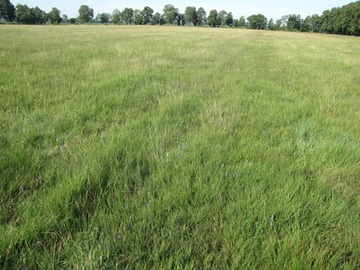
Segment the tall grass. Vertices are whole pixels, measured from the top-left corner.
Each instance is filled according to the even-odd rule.
[[[175,268],[198,269],[203,268],[310,269],[356,269],[360,267],[360,126],[359,85],[360,63],[358,38],[324,35],[243,30],[159,27],[74,26],[0,26],[0,225],[0,266],[4,269],[90,269]]]

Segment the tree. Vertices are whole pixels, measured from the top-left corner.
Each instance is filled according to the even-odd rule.
[[[91,22],[94,16],[94,10],[90,8],[90,7],[86,5],[82,5],[79,9],[79,17],[78,17],[80,22],[83,23],[87,23]]]
[[[282,26],[282,20],[281,19],[277,19],[275,25],[275,30],[281,30]]]
[[[145,25],[150,24],[153,16],[154,10],[148,6],[145,6],[143,10],[141,12],[140,17],[141,15],[142,23],[140,24]]]
[[[289,31],[300,31],[302,22],[301,16],[299,15],[291,14],[286,17],[288,18],[286,23],[288,32]]]
[[[230,11],[227,15],[225,22],[227,26],[231,26],[235,23],[234,22],[233,16],[231,12]]]
[[[187,6],[185,10],[185,22],[195,25],[195,26],[198,25],[198,14],[196,8],[193,6]]]
[[[241,16],[238,21],[238,25],[237,26],[241,28],[246,28],[246,20],[244,16]]]
[[[204,8],[200,7],[199,9],[198,7],[197,13],[197,17],[198,25],[202,25],[206,24],[207,20],[207,16],[206,12]]]
[[[141,11],[137,9],[135,10],[134,11],[134,21],[135,25],[141,25],[142,23]]]
[[[63,14],[62,19],[63,24],[64,23],[68,23],[69,20],[67,15],[65,14]]]
[[[310,29],[311,32],[318,32],[320,31],[321,21],[321,17],[319,15],[315,14],[313,15],[309,18],[309,22],[311,26]]]
[[[165,20],[169,25],[174,23],[177,18],[178,14],[179,14],[179,10],[172,5],[168,4],[169,5],[165,5],[163,9],[164,17]]]
[[[353,35],[360,36],[360,1],[358,1],[349,4],[343,7],[341,13],[343,18],[347,18],[342,20],[343,30],[345,30],[345,33],[349,35]]]
[[[268,29],[271,30],[275,30],[275,24],[272,18],[271,18],[268,23]]]
[[[221,26],[225,26],[226,24],[226,19],[228,14],[227,13],[225,10],[221,10],[218,14],[218,19],[219,23]]]
[[[120,24],[121,20],[121,12],[117,9],[115,9],[112,14],[112,18],[111,19],[113,24]]]
[[[289,15],[285,15],[280,18],[282,19],[278,19],[276,22],[275,27],[276,30],[284,30],[284,31],[288,29],[287,27],[287,23],[288,21]]]
[[[60,15],[60,10],[54,7],[53,7],[51,11],[49,12],[48,16],[51,24],[59,24],[62,20],[62,19]]]
[[[312,32],[311,28],[312,28],[311,22],[311,18],[312,17],[308,16],[302,21],[301,26],[301,27],[300,31],[303,32]]]
[[[15,21],[16,17],[16,10],[13,4],[8,0],[0,0],[0,20],[6,20],[4,21],[10,22]]]
[[[340,8],[332,8],[334,9],[324,11],[320,19],[321,26],[320,27],[320,31],[326,33],[353,35],[360,36],[360,1],[356,1],[344,6]]]
[[[321,32],[330,33],[332,33],[332,29],[330,17],[330,12],[329,10],[325,10],[322,14],[321,19],[321,29],[320,27]]]
[[[17,22],[25,24],[31,24],[32,19],[31,10],[27,5],[23,5],[19,4],[17,5],[16,6]]]
[[[163,13],[160,18],[160,25],[165,25],[167,23],[166,20],[165,16]]]
[[[34,24],[42,24],[46,23],[47,19],[48,16],[47,16],[46,12],[45,12],[38,7],[36,6],[35,8],[31,8],[30,10],[31,22],[29,23]]]
[[[99,18],[99,20],[102,24],[106,24],[110,22],[111,18],[111,15],[107,13],[101,13],[99,16],[98,20]]]
[[[258,15],[252,15],[247,18],[247,19],[249,23],[249,28],[254,29],[266,29],[267,25],[267,19],[264,15],[260,14],[256,14]]]
[[[181,13],[178,13],[177,18],[176,16],[176,21],[178,26],[183,25],[181,26],[185,25],[185,15]]]
[[[121,14],[122,16],[123,21],[128,25],[133,23],[134,21],[134,10],[131,8],[125,8]]]
[[[160,25],[161,18],[161,14],[157,12],[157,13],[154,14],[152,18],[151,23],[153,25]]]
[[[218,13],[216,9],[214,9],[210,11],[208,18],[208,23],[210,27],[216,27],[220,25],[218,17]]]
[[[29,8],[27,5],[23,5],[19,4],[16,7],[17,20],[19,23],[28,24],[44,24],[47,20],[47,14],[38,7],[33,8]]]

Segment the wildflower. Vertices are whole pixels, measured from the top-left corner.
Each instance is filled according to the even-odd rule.
[[[150,206],[150,204],[149,200],[146,204],[146,207],[149,208]]]
[[[23,185],[22,184],[19,188],[20,191],[24,191],[25,190],[25,186]]]
[[[122,236],[119,235],[115,236],[116,241],[117,240],[120,240],[122,238],[120,237]]]

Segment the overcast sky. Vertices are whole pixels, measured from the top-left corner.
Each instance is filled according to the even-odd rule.
[[[224,10],[228,12],[232,12],[235,18],[242,16],[248,16],[259,13],[263,14],[268,18],[279,19],[282,15],[293,14],[299,14],[303,17],[314,14],[321,14],[324,10],[342,6],[355,1],[347,0],[303,0],[299,1],[287,0],[250,0],[246,1],[236,0],[223,1],[213,0],[190,0],[164,0],[166,1],[158,0],[149,1],[147,0],[138,0],[134,1],[124,0],[49,0],[24,0],[20,1],[10,0],[14,5],[19,4],[25,4],[31,7],[37,6],[48,13],[52,7],[56,7],[60,10],[62,14],[66,14],[69,18],[78,16],[78,10],[81,5],[87,5],[94,9],[94,15],[104,12],[111,13],[115,9],[123,10],[126,7],[142,10],[144,6],[149,6],[156,12],[162,12],[164,5],[171,4],[178,8],[180,12],[183,12],[187,6],[203,7],[209,13],[210,9]]]

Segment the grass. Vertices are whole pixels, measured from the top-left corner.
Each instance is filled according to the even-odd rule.
[[[360,265],[360,106],[360,76],[359,39],[354,37],[245,30],[160,27],[73,26],[0,26],[0,269],[160,269],[207,269],[358,269]]]

